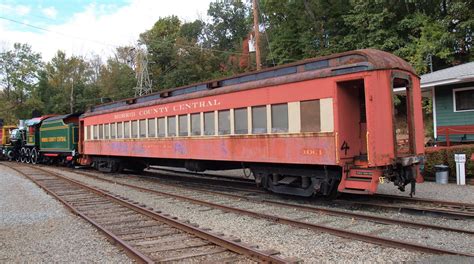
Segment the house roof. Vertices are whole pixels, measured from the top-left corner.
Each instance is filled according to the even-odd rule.
[[[431,73],[425,74],[421,76],[421,88],[424,89],[430,88],[436,86],[451,84],[461,83],[473,81],[474,83],[474,62],[467,63],[440,70]]]

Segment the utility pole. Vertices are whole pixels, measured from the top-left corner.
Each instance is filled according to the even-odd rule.
[[[70,102],[70,112],[71,114],[74,113],[74,76],[71,81],[71,85]]]
[[[253,0],[253,17],[254,25],[255,41],[256,61],[256,69],[259,70],[261,69],[261,60],[260,56],[259,39],[259,26],[258,17],[257,4],[257,0]]]

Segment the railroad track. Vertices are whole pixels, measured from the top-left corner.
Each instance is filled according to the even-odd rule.
[[[451,202],[436,200],[430,200],[418,198],[412,198],[393,195],[383,195],[379,194],[372,196],[364,196],[348,195],[344,194],[340,199],[329,201],[333,206],[344,207],[351,205],[351,208],[376,208],[386,210],[392,210],[403,213],[445,217],[453,219],[474,219],[474,204]],[[217,175],[174,170],[165,168],[155,168],[151,167],[152,171],[163,171],[171,174],[174,179],[180,181],[185,182],[186,186],[202,186],[209,189],[207,184],[212,184],[219,187],[222,190],[241,192],[245,191],[250,192],[255,192],[261,194],[266,192],[256,187],[255,183],[251,180],[222,176],[222,179]],[[150,176],[168,180],[167,178],[170,174],[163,176],[153,172],[146,172],[143,176]],[[296,200],[306,202],[307,198],[295,197]],[[327,204],[328,200],[321,201]]]
[[[140,263],[169,262],[211,262],[218,263],[229,262],[250,263],[259,262],[282,263],[290,263],[296,261],[280,258],[275,251],[262,251],[253,246],[242,244],[238,238],[225,237],[221,234],[217,234],[191,223],[183,221],[128,199],[65,177],[53,172],[36,167],[12,163],[1,163],[31,180],[65,205],[73,212],[89,222],[117,244],[131,257]]]
[[[284,217],[272,214],[268,214],[241,208],[233,207],[229,205],[206,201],[205,199],[192,198],[184,195],[161,191],[163,188],[159,190],[128,183],[121,182],[116,179],[109,179],[83,172],[71,171],[75,173],[102,181],[128,187],[140,191],[176,199],[224,211],[266,220],[297,227],[323,232],[342,237],[385,246],[406,249],[428,253],[439,254],[446,254],[466,256],[474,256],[474,254],[467,252],[460,252],[444,249],[403,241],[382,237],[366,233],[361,233],[308,222]],[[193,189],[197,192],[209,195],[217,195],[229,197],[240,200],[244,199],[256,203],[264,203],[276,206],[291,208],[295,208],[301,210],[348,217],[386,224],[393,224],[421,228],[429,228],[439,230],[462,233],[470,235],[474,234],[474,231],[453,228],[393,219],[346,212],[335,210],[312,207],[265,200],[248,198],[240,195],[219,192],[199,189]],[[166,184],[158,182],[158,184],[175,188],[178,185]],[[156,181],[156,179],[150,179]]]
[[[395,195],[386,195],[378,194],[368,198],[364,197],[350,195],[344,196],[342,199],[333,201],[336,205],[350,204],[354,206],[386,209],[406,213],[446,217],[454,219],[474,219],[474,204],[457,202],[453,202],[429,199],[415,198],[404,197]]]
[[[150,176],[163,179],[184,182],[187,184],[209,186],[209,185],[221,187],[230,190],[240,191],[245,190],[255,192],[262,193],[266,192],[257,186],[254,180],[250,179],[220,175],[209,174],[200,172],[196,172],[177,170],[159,167],[149,167],[148,169],[138,175]]]

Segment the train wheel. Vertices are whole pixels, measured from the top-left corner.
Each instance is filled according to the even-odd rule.
[[[38,162],[38,152],[36,148],[35,148],[31,150],[31,156],[30,154],[31,159],[31,163],[33,164],[37,164]]]
[[[31,163],[31,149],[27,148],[25,151],[25,163]]]
[[[20,159],[22,163],[25,163],[26,161],[26,148],[22,147],[24,148],[21,148],[20,153]]]
[[[21,156],[19,152],[15,152],[14,154],[14,158],[16,162],[20,162],[21,160]]]

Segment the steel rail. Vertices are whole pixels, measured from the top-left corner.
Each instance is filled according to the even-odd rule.
[[[417,202],[430,203],[448,206],[451,206],[474,208],[474,203],[455,202],[453,201],[446,201],[434,199],[430,199],[414,197],[413,198],[395,195],[379,194],[377,194],[373,197],[378,198],[389,199],[396,200],[413,202]]]
[[[443,216],[456,219],[463,218],[474,218],[474,212],[465,212],[458,210],[454,210],[432,207],[423,207],[406,205],[384,204],[380,204],[370,201],[348,201],[344,200],[344,203],[350,203],[350,204],[367,206],[378,207],[394,210],[401,212],[429,213],[430,214]],[[370,197],[378,198],[379,197],[388,199],[392,198],[397,200],[401,200],[409,202],[419,202],[443,204],[454,207],[463,207],[474,208],[474,204],[451,202],[436,200],[429,200],[417,198],[411,198],[392,195],[382,195],[378,194]],[[198,178],[202,175],[197,173],[184,171],[182,172],[170,169],[154,168],[151,169],[157,171],[161,170],[167,172],[179,174],[197,175],[192,179],[194,180]],[[209,174],[205,174],[202,178],[206,181],[219,182],[218,178],[221,177],[229,178],[230,177]],[[247,181],[241,181],[245,179],[237,181],[230,179],[219,181],[224,182],[239,184],[247,184]],[[266,193],[257,189],[252,191],[257,191],[260,193]],[[184,177],[186,176],[173,175],[173,177]],[[335,203],[341,200],[339,200],[334,200]],[[146,172],[150,174],[154,172]],[[251,185],[249,180],[248,184]]]
[[[121,185],[139,190],[145,192],[152,193],[182,200],[201,205],[222,210],[223,211],[236,213],[279,223],[313,230],[325,232],[337,236],[385,246],[406,249],[428,253],[437,254],[445,254],[467,256],[474,257],[474,254],[461,252],[422,245],[394,239],[378,237],[373,235],[360,233],[346,230],[339,229],[318,224],[309,223],[278,216],[261,213],[214,203],[201,200],[184,196],[151,189],[101,178],[97,176],[93,176],[86,173],[79,173],[74,170],[74,173]]]
[[[74,206],[63,199],[54,192],[32,177],[23,172],[17,168],[13,166],[8,166],[1,162],[1,165],[5,166],[15,171],[26,178],[30,180],[65,205],[68,210],[81,217],[97,228],[101,232],[111,241],[117,243],[124,251],[127,255],[136,261],[140,263],[154,263],[154,261],[147,257],[137,250],[136,250],[123,240],[107,230],[107,229],[75,208]]]
[[[469,212],[465,212],[458,210],[452,210],[440,208],[432,207],[426,207],[414,205],[394,204],[382,204],[377,202],[365,201],[356,201],[338,200],[334,200],[334,202],[338,202],[346,204],[358,205],[365,206],[382,208],[395,210],[401,212],[412,212],[425,214],[425,213],[443,216],[455,219],[474,219],[474,213]]]
[[[425,228],[444,231],[469,234],[474,235],[474,230],[469,230],[449,227],[416,222],[369,215],[351,212],[347,212],[328,208],[315,207],[302,205],[293,204],[265,199],[261,199],[251,198],[241,195],[220,192],[216,191],[204,190],[198,188],[188,187],[186,188],[205,193],[224,196],[237,199],[241,199],[256,203],[273,205],[282,207],[299,209],[310,212],[317,213],[354,218],[385,224],[402,225],[418,228]],[[112,183],[132,188],[139,188],[143,191],[153,192],[156,190],[141,187],[136,185],[124,183],[102,178],[84,173],[73,171],[75,173]],[[176,187],[176,185],[158,182],[158,184],[172,187]],[[148,180],[156,181],[156,179],[146,176]]]
[[[192,224],[179,221],[172,217],[152,210],[145,207],[138,206],[130,202],[127,198],[115,195],[107,191],[101,190],[61,175],[57,173],[34,166],[22,164],[29,168],[33,168],[67,181],[82,188],[86,189],[94,193],[108,198],[134,211],[158,221],[169,225],[213,243],[229,250],[262,262],[271,263],[295,263],[299,261],[295,260],[287,260],[276,256],[274,251],[265,252],[249,245],[237,242],[235,240],[226,238],[203,229],[199,228]],[[140,262],[153,263],[153,261],[139,252],[135,250],[124,241],[115,236],[97,224],[95,226],[119,243],[126,251],[137,257]],[[82,217],[85,216],[75,209],[68,203],[47,189],[40,183],[33,179],[17,168],[0,163],[1,164],[10,168],[27,177],[56,198],[57,198],[69,208]],[[89,221],[91,219],[87,217],[83,218]]]

